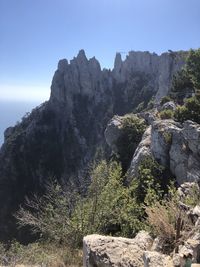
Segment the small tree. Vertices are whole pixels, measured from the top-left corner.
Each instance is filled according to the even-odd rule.
[[[186,70],[193,83],[194,86],[197,91],[200,91],[200,49],[195,50],[191,49],[188,56],[186,64]]]
[[[122,164],[122,166],[124,173],[126,172],[130,164],[134,152],[142,138],[142,136],[146,128],[146,125],[144,120],[133,114],[130,114],[123,117],[122,127],[120,136],[117,141],[118,152],[119,154],[119,159]]]

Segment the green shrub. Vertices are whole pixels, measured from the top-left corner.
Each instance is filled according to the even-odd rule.
[[[103,163],[106,169],[107,177],[102,182],[102,176],[99,167],[101,167],[102,163],[95,170],[95,176],[93,176],[92,182],[89,188],[88,196],[77,205],[73,215],[73,220],[77,225],[77,232],[81,232],[80,239],[81,242],[83,236],[88,234],[95,233],[110,235],[134,236],[142,227],[142,222],[139,218],[142,209],[138,206],[134,197],[132,197],[133,192],[133,188],[124,186],[121,166],[115,162],[106,165]]]
[[[171,92],[171,96],[181,104],[182,104],[185,97],[192,96],[192,93],[195,93],[198,98],[200,98],[200,49],[194,50],[191,49],[187,57],[185,67],[175,75],[174,76],[172,81]]]
[[[196,97],[192,97],[186,100],[184,105],[183,106],[179,106],[177,107],[174,115],[175,119],[179,121],[179,122],[183,122],[187,120],[191,120],[195,122],[200,123],[200,99]]]
[[[171,92],[171,96],[176,99],[176,100],[182,102],[184,98],[187,93],[190,93],[194,91],[194,87],[190,77],[187,72],[186,69],[183,68],[182,70],[176,73],[176,76],[175,74],[172,81]]]
[[[139,118],[135,115],[133,114],[129,114],[124,117],[123,120],[121,134],[117,141],[116,145],[117,145],[119,155],[119,159],[122,164],[123,171],[126,172],[129,166],[133,155],[138,145],[142,138],[142,136],[146,128],[146,125],[144,120]]]
[[[191,49],[188,56],[186,63],[186,70],[196,90],[200,90],[200,49],[195,50]]]
[[[160,118],[163,119],[172,119],[174,116],[174,111],[169,109],[164,109],[166,110],[163,110],[160,112],[159,113]]]
[[[152,198],[162,198],[164,192],[166,192],[169,181],[169,180],[166,179],[165,174],[165,169],[163,166],[159,165],[157,161],[155,161],[152,157],[148,157],[142,161],[138,169],[138,176],[136,180],[134,178],[133,183],[136,183],[135,187],[135,191],[134,193],[138,203],[140,204],[142,203],[151,201],[150,198],[150,194]],[[149,194],[147,200],[146,198],[147,194]]]

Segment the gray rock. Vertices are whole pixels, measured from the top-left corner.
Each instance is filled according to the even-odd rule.
[[[200,241],[199,240],[189,239],[185,242],[185,244],[181,246],[180,244],[179,249],[179,254],[182,264],[184,264],[185,260],[186,259],[190,257],[192,258],[192,262],[195,263],[199,260],[200,243]]]
[[[141,117],[146,121],[146,122],[149,126],[150,125],[157,119],[156,116],[155,112],[156,114],[156,109],[152,110],[154,111],[148,112],[142,112],[137,115]]]
[[[143,135],[142,139],[135,152],[132,159],[129,170],[128,171],[128,180],[130,181],[132,178],[137,177],[138,173],[138,169],[140,165],[141,162],[146,158],[152,155],[151,152],[150,148],[151,142],[151,126],[149,126]]]
[[[186,122],[183,126],[180,124],[171,120],[159,120],[152,123],[151,140],[151,150],[152,154],[157,161],[164,166],[170,168],[171,172],[175,175],[178,183],[181,184],[187,181],[198,181],[200,177],[200,173],[199,140],[199,125],[195,123],[191,122]]]
[[[193,215],[198,215],[196,216],[200,217],[200,206],[198,205],[196,205],[193,210]]]
[[[151,75],[152,79],[151,83],[153,88],[155,88],[156,96],[156,102],[158,103],[162,97],[167,95],[169,91],[170,86],[173,75],[175,73],[183,66],[184,62],[184,57],[179,54],[175,52],[171,53],[164,53],[160,56],[154,53],[134,51],[130,51],[128,55],[124,61],[122,61],[120,53],[117,53],[115,61],[115,65],[113,71],[113,75],[116,80],[121,83],[127,80],[131,73],[132,72],[143,72]]]
[[[116,143],[121,133],[121,132],[123,117],[117,116],[116,114],[108,123],[106,129],[104,133],[107,144],[111,147],[112,151],[117,154],[118,153],[118,149],[116,145]]]
[[[187,141],[189,149],[194,153],[192,154],[198,154],[196,155],[200,156],[200,125],[192,121],[187,121],[184,123],[184,127],[182,132],[184,137]]]
[[[179,124],[178,124],[172,120],[157,120],[159,121],[155,121],[152,125],[151,138],[151,151],[154,157],[158,162],[164,166],[168,167],[169,161],[169,153],[171,146],[172,140],[173,135],[180,132]]]
[[[143,256],[144,262],[144,267],[173,267],[173,262],[171,258],[171,257],[161,253],[153,251],[145,251]]]
[[[176,107],[176,104],[172,101],[168,101],[170,102],[166,102],[166,103],[162,105],[161,110],[171,110],[175,111]]]
[[[152,239],[147,232],[141,231],[134,239],[130,239],[126,238],[105,236],[95,235],[91,235],[84,237],[83,244],[83,266],[86,267],[144,267],[143,259],[143,255],[144,251],[150,248],[152,244]]]

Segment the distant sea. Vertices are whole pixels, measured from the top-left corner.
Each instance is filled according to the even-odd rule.
[[[36,102],[20,102],[14,101],[16,102],[6,101],[0,101],[0,146],[1,146],[4,140],[4,133],[5,129],[11,126],[13,126],[19,121],[21,121],[21,119],[26,113],[27,112],[31,112],[32,109],[41,104],[42,103]]]

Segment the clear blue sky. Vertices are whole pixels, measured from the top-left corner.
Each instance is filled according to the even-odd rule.
[[[0,0],[0,100],[15,100],[30,101],[38,99],[42,100],[48,97],[51,80],[59,59],[62,58],[72,59],[81,48],[85,49],[87,57],[91,57],[95,55],[100,62],[102,67],[112,67],[114,58],[116,51],[145,50],[153,51],[160,53],[169,49],[174,50],[183,50],[200,47],[200,0]]]

